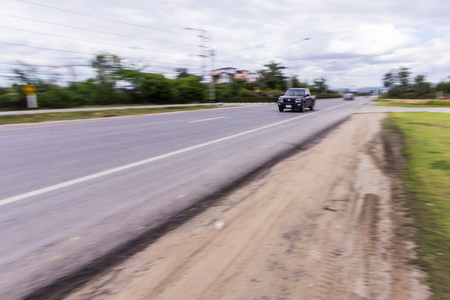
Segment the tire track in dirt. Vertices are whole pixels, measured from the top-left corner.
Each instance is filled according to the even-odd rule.
[[[383,115],[369,114],[355,116],[332,132],[318,144],[279,163],[247,185],[226,196],[219,203],[162,238],[131,259],[107,274],[71,295],[67,299],[280,299],[371,299],[410,299],[411,294],[422,295],[413,299],[426,299],[426,288],[398,256],[405,245],[396,240],[395,229],[400,223],[392,220],[395,216],[391,195],[391,179],[387,176],[382,142],[379,134]],[[224,226],[221,230],[213,227],[216,222],[223,222]],[[403,272],[395,271],[399,266]]]

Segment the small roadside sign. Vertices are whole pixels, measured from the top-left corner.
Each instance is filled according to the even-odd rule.
[[[27,96],[28,95],[36,94],[36,87],[32,84],[28,84],[24,86],[23,90]]]
[[[27,107],[30,108],[36,108],[38,107],[37,100],[36,91],[37,91],[36,87],[32,84],[28,84],[24,86],[23,91],[25,92],[27,100]]]

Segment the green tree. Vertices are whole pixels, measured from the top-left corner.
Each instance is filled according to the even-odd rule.
[[[406,91],[408,91],[409,87],[409,77],[411,73],[409,72],[409,68],[404,67],[400,67],[397,73],[397,81],[402,88]]]
[[[450,82],[441,82],[436,85],[436,91],[438,92],[442,92],[447,95],[450,95]]]
[[[219,100],[225,100],[230,97],[231,97],[231,92],[230,85],[228,84],[215,84],[215,89],[216,99]]]
[[[230,86],[230,90],[231,96],[240,96],[241,91],[244,90],[245,90],[246,81],[242,79],[235,79],[233,78],[231,83],[229,84]]]
[[[328,85],[326,83],[326,78],[323,78],[322,76],[322,78],[314,80],[314,85],[319,93],[326,93],[328,89]]]
[[[177,73],[176,79],[177,77],[177,79],[186,78],[192,76],[196,76],[194,75],[189,73],[187,68],[176,68],[175,70]]]
[[[430,93],[431,89],[431,85],[430,83],[425,81],[425,76],[423,75],[417,75],[414,80],[414,84],[412,85],[411,89],[416,95],[416,97],[419,97],[427,94]]]
[[[408,68],[404,67],[401,67],[397,70],[392,70],[392,71],[385,74],[383,80],[384,86],[387,87],[391,88],[395,86],[399,86],[405,89],[406,91],[409,87],[410,83],[409,84],[410,79],[409,77],[411,73]]]
[[[14,74],[14,82],[20,85],[31,84],[35,85],[39,91],[45,91],[45,86],[50,83],[42,78],[42,74],[39,69],[39,68],[33,65],[24,63],[20,63],[21,66],[12,70]]]
[[[283,74],[282,70],[287,68],[279,64],[272,61],[269,64],[263,65],[267,68],[257,71],[258,77],[258,81],[268,88],[271,89],[278,89],[282,90],[286,89],[286,78]]]
[[[385,74],[383,80],[384,87],[390,88],[394,86],[395,84],[395,77],[393,73],[391,72],[389,72]]]
[[[96,70],[97,76],[97,80],[101,83],[108,82],[115,83],[116,79],[116,72],[122,68],[122,62],[120,58],[116,55],[112,54],[98,54],[91,62],[91,66]]]
[[[114,104],[118,102],[118,96],[116,87],[116,83],[119,79],[116,73],[123,68],[122,59],[116,55],[106,53],[96,55],[94,59],[91,61],[91,65],[95,70],[97,74],[95,81],[97,91],[93,93],[97,95],[97,102],[100,104]]]
[[[52,84],[50,84],[46,87],[45,92],[39,94],[39,106],[45,108],[66,108],[79,106],[75,99],[75,102],[72,94],[69,89]]]
[[[26,98],[25,94],[23,90],[23,85],[18,85],[20,84],[13,83],[11,87],[12,88],[8,88],[2,89],[2,91],[0,94],[0,108],[9,109],[18,109],[26,107]]]
[[[156,104],[170,103],[172,99],[171,87],[168,79],[165,78],[162,74],[146,73],[140,71],[134,70],[121,69],[114,72],[118,79],[128,82],[131,88],[127,91],[134,103],[158,103]]]
[[[383,80],[384,86],[389,88],[388,94],[392,97],[402,97],[406,96],[406,93],[410,92],[411,88],[410,81],[410,77],[409,79],[411,73],[408,68],[404,67],[400,67],[398,70],[394,70],[385,74]]]
[[[58,73],[54,72],[46,74],[53,76],[49,79],[43,79],[39,77],[43,75],[40,71],[38,67],[29,64],[21,63],[21,66],[12,70],[15,75],[15,82],[20,84],[13,87],[12,91],[16,91],[19,89],[23,89],[23,85],[27,84],[31,84],[35,85],[39,94],[38,101],[40,107],[54,108],[69,107],[73,105],[72,100],[72,96],[67,88],[58,86],[55,82],[57,82]],[[26,97],[22,90],[10,99],[16,99],[11,102],[12,106],[26,107]]]
[[[298,76],[293,76],[291,80],[292,80],[292,88],[308,88],[308,86],[307,82],[304,82],[304,83],[300,81],[297,77]]]
[[[15,68],[12,70],[15,75],[14,77],[15,81],[16,81],[21,84],[36,84],[39,80],[37,75],[38,71],[36,67],[29,64],[23,63],[21,63],[21,67],[19,68]]]
[[[98,85],[93,78],[84,81],[74,82],[70,82],[69,89],[72,93],[74,98],[74,102],[78,103],[78,105],[91,105],[100,104],[102,95],[99,95]]]
[[[192,103],[205,102],[207,97],[207,90],[205,84],[201,83],[201,79],[197,76],[190,76],[185,78],[175,79],[173,83],[173,88],[172,92],[173,96],[173,101],[177,103]]]
[[[72,101],[75,106],[86,105],[105,105],[114,104],[129,103],[128,99],[126,99],[124,94],[119,89],[115,88],[114,83],[108,82],[99,83],[96,79],[91,78],[84,81],[78,82],[72,82],[68,88],[72,94]]]

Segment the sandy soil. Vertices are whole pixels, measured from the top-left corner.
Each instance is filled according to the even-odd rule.
[[[392,200],[393,182],[390,178],[380,131],[383,114],[359,114],[333,131],[318,144],[279,163],[251,182],[221,200],[218,204],[162,238],[131,259],[123,263],[68,297],[68,299],[284,299],[427,299],[431,296],[427,287],[422,284],[423,275],[406,262],[413,255],[411,243],[401,237],[404,219],[400,205]]]

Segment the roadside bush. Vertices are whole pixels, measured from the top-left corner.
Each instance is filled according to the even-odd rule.
[[[193,103],[204,102],[208,99],[207,94],[209,87],[201,82],[199,77],[195,76],[192,76],[173,80],[172,97],[172,103]]]
[[[437,96],[433,93],[429,93],[427,94],[421,95],[416,98],[420,99],[433,99]]]
[[[143,99],[145,103],[154,103],[159,104],[170,103],[172,99],[171,88],[169,81],[161,74],[146,73],[141,84],[140,90],[143,96],[141,99]]]
[[[10,109],[14,106],[13,104],[12,97],[10,95],[4,94],[0,94],[0,109]]]
[[[231,103],[250,103],[267,102],[271,102],[276,103],[278,99],[278,97],[230,97],[223,100],[222,101],[222,102]]]
[[[129,84],[129,88],[120,93],[115,90],[115,94],[110,96],[116,101],[124,102],[124,100],[128,102],[128,99],[121,99],[125,96],[128,96],[130,103],[147,104],[162,104],[169,103],[173,100],[172,91],[172,86],[169,80],[165,78],[162,74],[150,73],[146,73],[134,70],[121,69],[115,72],[116,76],[121,80]]]
[[[247,90],[243,90],[245,91],[242,91],[240,96],[243,97],[254,97],[254,94]]]
[[[67,108],[76,106],[74,102],[71,94],[69,90],[60,87],[55,85],[49,85],[45,90],[45,92],[41,92],[37,94],[38,107],[43,108]]]
[[[443,93],[448,95],[449,93],[450,95],[450,82],[441,82],[436,86],[435,90],[438,92],[443,92]]]
[[[215,84],[214,87],[215,87],[215,91],[216,99],[219,101],[223,101],[226,99],[230,98],[230,86],[227,84]]]
[[[8,89],[2,88],[2,92],[0,94],[0,109],[7,110],[16,110],[25,109],[27,108],[26,97],[26,96],[23,90],[23,85],[13,84],[11,88]]]
[[[261,89],[261,85],[259,83],[255,82],[245,82],[244,87],[248,90],[252,91],[259,90]]]
[[[262,97],[266,97],[278,99],[279,96],[283,93],[285,93],[285,90],[272,89],[270,90],[263,90],[259,93]]]
[[[237,97],[242,96],[241,93],[246,90],[245,89],[246,81],[241,79],[233,79],[231,83],[229,84],[230,86],[230,96]]]
[[[97,98],[96,84],[93,79],[89,79],[81,82],[74,82],[70,84],[68,89],[73,95],[73,101],[79,105],[79,106],[84,105],[95,105],[97,102]]]
[[[109,82],[104,82],[98,83],[93,79],[89,79],[83,82],[71,83],[68,89],[67,89],[70,93],[70,100],[74,106],[99,105],[108,105],[115,104],[130,103],[131,96],[127,97],[127,95],[122,91],[114,88],[114,84]]]
[[[13,97],[11,94],[10,90],[5,88],[0,88],[0,109],[10,109],[12,106],[13,108]]]

